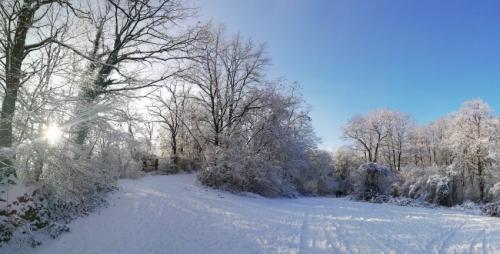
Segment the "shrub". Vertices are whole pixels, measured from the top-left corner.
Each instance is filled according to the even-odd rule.
[[[440,175],[433,175],[429,177],[426,183],[426,195],[425,197],[426,201],[432,203],[444,206],[452,206],[452,201],[451,192],[450,181],[449,177]]]
[[[34,232],[44,230],[52,236],[58,234],[62,231],[67,230],[67,226],[61,226],[53,221],[51,219],[51,213],[46,204],[42,196],[39,192],[35,191],[36,192],[25,193],[15,198],[16,199],[4,207],[0,209],[0,247],[10,241],[12,241],[18,244],[34,247],[41,243],[35,238]]]
[[[292,196],[296,195],[291,183],[293,179],[287,175],[284,169],[276,164],[255,158],[251,159],[234,156],[235,157],[227,157],[216,165],[211,166],[199,171],[199,179],[201,183],[210,187],[236,192],[252,192],[267,197],[288,196]]]
[[[454,174],[450,167],[441,167],[436,166],[424,168],[415,167],[404,167],[401,175],[404,182],[401,188],[401,195],[408,198],[417,199],[434,204],[445,206],[451,206],[462,201],[463,199],[463,195],[460,191],[461,184],[456,174]]]
[[[191,159],[185,157],[179,156],[177,157],[172,157],[168,159],[159,159],[159,173],[168,174],[174,174],[182,172],[188,173],[191,172],[196,171],[199,169],[199,165],[194,161]]]
[[[491,201],[495,202],[496,201],[500,201],[500,182],[498,182],[492,187],[490,189],[488,193],[488,200]]]
[[[486,214],[490,216],[500,217],[500,203],[498,200],[497,202],[489,203],[483,206],[482,211]]]
[[[351,181],[353,182],[354,192],[358,194],[378,193],[379,194],[389,194],[392,186],[396,179],[394,174],[388,167],[375,163],[365,163],[360,166],[351,176]]]

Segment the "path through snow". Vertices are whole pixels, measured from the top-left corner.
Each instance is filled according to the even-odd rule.
[[[121,190],[110,197],[110,206],[85,218],[78,219],[71,223],[72,232],[62,235],[59,239],[45,243],[33,252],[52,254],[81,253],[104,254],[195,253],[421,253],[500,253],[500,219],[470,215],[454,210],[401,207],[348,201],[344,199],[324,198],[272,199],[239,196],[204,188],[196,184],[195,175],[176,175],[172,176],[149,176],[141,179],[120,181]]]

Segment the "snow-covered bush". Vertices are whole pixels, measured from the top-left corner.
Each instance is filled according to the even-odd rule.
[[[401,191],[401,195],[407,197],[414,199],[418,199],[422,197],[424,193],[426,179],[426,173],[429,171],[423,169],[419,167],[415,167],[411,166],[412,167],[404,167],[402,170],[400,175],[403,180],[403,182],[400,187]]]
[[[299,157],[294,160],[282,161],[275,159],[270,161],[268,156],[253,156],[249,155],[244,152],[232,152],[223,156],[217,164],[206,168],[199,171],[199,178],[202,183],[208,186],[239,192],[251,192],[270,197],[283,196],[287,196],[292,197],[298,194],[307,195],[333,195],[337,193],[345,193],[345,183],[339,176],[335,175],[331,155],[325,152],[315,150],[309,152],[307,156]]]
[[[325,151],[315,149],[308,152],[307,155],[307,165],[305,165],[305,169],[300,172],[299,176],[296,180],[298,184],[299,190],[302,194],[309,195],[332,195],[340,193],[345,193],[345,182],[342,178],[342,176],[337,175],[335,168],[332,154]]]
[[[159,159],[159,164],[158,168],[160,174],[175,174],[181,172],[187,173],[199,170],[200,166],[194,161],[190,159],[185,157],[179,156],[180,157],[165,159]]]
[[[401,194],[406,197],[420,200],[439,205],[447,206],[451,206],[458,203],[458,194],[455,187],[457,183],[455,176],[447,167],[429,167],[424,169],[417,167],[405,167],[401,175],[404,182],[401,187]]]
[[[68,145],[49,149],[44,162],[45,164],[38,183],[40,193],[46,200],[46,204],[51,212],[52,219],[57,220],[64,220],[85,214],[92,210],[104,202],[104,194],[116,188],[116,182],[120,176],[134,176],[140,169],[135,162],[128,157],[126,153],[120,154],[121,150],[116,149],[113,153],[111,150],[97,150],[95,155],[91,157],[84,155],[88,151]]]
[[[35,247],[40,244],[39,238],[38,240],[34,233],[42,231],[54,238],[63,232],[69,231],[66,225],[58,223],[52,219],[52,212],[48,206],[46,197],[39,191],[33,191],[33,187],[26,187],[20,184],[11,191],[8,203],[4,206],[0,206],[0,247],[5,244],[11,241],[18,245]],[[19,189],[24,189],[20,193]]]
[[[352,182],[353,188],[354,193],[358,195],[363,199],[371,199],[374,195],[381,194],[385,194],[389,195],[395,191],[393,185],[397,180],[397,176],[386,166],[375,163],[366,163],[361,165],[358,169],[351,173],[350,177]]]
[[[159,163],[158,168],[160,174],[173,174],[178,173],[179,170],[173,162],[173,160],[171,159],[159,159]]]
[[[255,110],[247,110],[230,129],[225,129],[223,133],[218,133],[219,129],[213,130],[208,127],[207,133],[212,135],[202,134],[203,139],[211,141],[204,149],[205,164],[200,173],[200,179],[203,184],[214,187],[240,191],[254,192],[266,196],[295,196],[299,193],[310,195],[315,195],[321,192],[329,192],[335,189],[331,176],[334,172],[333,164],[330,155],[316,151],[317,139],[312,129],[311,120],[300,96],[293,87],[284,87],[277,83],[273,83],[268,85],[257,88],[248,89],[241,103],[250,103]]]
[[[451,206],[453,202],[452,201],[450,181],[450,177],[439,175],[433,175],[429,177],[426,183],[426,193],[425,200],[428,202],[433,203],[444,206]]]
[[[289,195],[291,193],[289,189],[284,186],[288,185],[283,183],[284,179],[282,178],[283,172],[282,168],[270,165],[261,161],[252,161],[248,160],[240,161],[235,161],[225,160],[216,165],[199,171],[199,178],[200,182],[208,186],[221,189],[238,192],[252,192],[264,196],[272,197]]]
[[[488,196],[488,200],[491,201],[500,201],[500,182],[499,182],[495,184],[489,189]]]
[[[495,202],[489,203],[483,206],[482,211],[486,214],[490,216],[500,217],[500,202],[499,201]]]
[[[124,162],[120,170],[119,171],[119,178],[129,178],[134,179],[139,177],[143,175],[143,174],[141,170],[142,166],[140,162],[132,159],[129,159]]]

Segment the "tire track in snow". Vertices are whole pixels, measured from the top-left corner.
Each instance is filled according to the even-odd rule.
[[[309,228],[309,211],[308,211],[304,213],[304,215],[301,228],[300,229],[299,253],[300,254],[310,253],[308,250],[309,233],[308,230],[309,232],[308,226]]]
[[[348,234],[348,231],[338,222],[335,219],[331,220],[331,221],[335,228],[337,233],[337,239],[339,240],[335,240],[333,233],[329,233],[332,239],[333,242],[334,240],[337,244],[338,248],[342,250],[343,251],[338,253],[352,253],[353,249],[351,245],[345,236],[349,235]]]
[[[478,245],[479,241],[481,241],[481,245],[480,247],[482,251],[483,249],[483,254],[484,254],[484,247],[483,240],[485,236],[485,230],[487,229],[481,228],[483,229],[479,229],[478,232],[472,239],[469,246],[469,253],[477,253],[479,252],[475,251],[477,243]]]
[[[325,233],[327,237],[329,243],[332,247],[333,249],[333,253],[347,253],[348,251],[348,249],[346,245],[341,241],[339,236],[338,234],[333,232],[333,231],[338,232],[338,228],[334,223],[328,224],[334,227],[332,228],[335,230],[325,230]]]
[[[464,227],[466,223],[464,220],[461,224],[456,227],[451,228],[444,237],[444,238],[438,245],[438,253],[440,254],[444,254],[446,250],[446,249],[450,247],[450,242],[453,237],[457,234],[457,232],[461,231]]]
[[[492,251],[490,244],[490,240],[491,236],[492,227],[488,222],[482,224],[485,226],[485,229],[482,244],[483,254],[492,253],[495,251]]]
[[[373,240],[370,242],[375,243],[382,251],[382,253],[396,253],[395,250],[384,241],[378,237],[377,236],[381,232],[373,233],[371,229],[370,229],[365,232],[367,233],[363,235],[366,236]],[[368,228],[370,227],[365,227]],[[393,241],[395,241],[394,239]]]
[[[488,229],[489,231],[489,227],[488,224],[482,223],[480,223],[481,227],[478,231],[478,232],[473,238],[470,244],[469,249],[469,253],[479,253],[480,250],[482,254],[487,254],[488,252],[488,247],[486,242],[486,238],[487,238],[489,234]]]

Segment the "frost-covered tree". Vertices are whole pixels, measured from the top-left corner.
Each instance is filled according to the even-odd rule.
[[[351,171],[357,169],[364,161],[364,157],[360,156],[358,152],[350,147],[344,146],[335,151],[333,157],[335,170],[337,175],[343,179],[347,179]]]
[[[476,100],[466,101],[461,108],[454,116],[454,130],[451,136],[451,142],[458,161],[455,163],[462,163],[461,169],[468,171],[463,173],[467,175],[471,182],[477,181],[479,192],[479,199],[482,201],[485,197],[485,173],[490,163],[492,150],[493,128],[492,124],[493,112],[490,106],[481,100],[476,98]]]
[[[161,85],[162,82],[179,74],[182,69],[179,61],[191,57],[188,53],[193,42],[198,38],[200,29],[196,28],[192,29],[179,26],[179,23],[192,15],[192,9],[185,7],[183,2],[179,1],[150,0],[144,1],[121,1],[108,0],[91,2],[86,11],[87,16],[82,19],[85,37],[91,39],[85,44],[75,40],[81,40],[81,36],[72,41],[58,42],[89,62],[81,74],[82,78],[79,97],[81,102],[76,111],[76,118],[84,118],[93,112],[92,108],[102,100],[111,95],[124,95],[128,92]],[[75,119],[75,143],[81,146],[85,142],[92,123]]]
[[[351,118],[343,128],[343,138],[354,142],[357,148],[363,152],[367,162],[378,162],[383,152],[386,160],[391,167],[399,170],[401,166],[401,161],[403,157],[404,145],[408,138],[408,132],[410,123],[410,119],[408,115],[397,111],[393,111],[385,109],[370,111],[367,115],[361,115]]]
[[[378,129],[375,132],[372,128],[371,122],[369,118],[364,116],[355,116],[349,120],[347,124],[343,127],[343,138],[353,140],[355,143],[357,148],[363,152],[366,160],[370,162],[376,162],[378,157],[378,151],[380,147],[382,139],[386,137],[386,133],[382,133],[380,129]]]
[[[16,173],[12,161],[14,154],[12,147],[14,141],[13,132],[13,121],[17,106],[20,91],[26,83],[35,75],[43,71],[46,66],[42,57],[46,56],[42,50],[64,34],[67,28],[64,21],[68,15],[68,11],[71,7],[70,1],[56,0],[39,1],[35,0],[0,1],[0,64],[2,68],[0,75],[3,91],[3,96],[0,119],[0,144],[1,156],[0,161],[2,170],[1,175],[5,178]]]
[[[312,162],[313,157],[311,152],[315,149],[317,141],[311,126],[311,120],[300,95],[295,89],[272,82],[252,93],[258,99],[254,105],[258,106],[258,110],[251,110],[240,120],[240,124],[233,126],[231,138],[224,141],[224,146],[219,146],[219,158],[217,163],[200,172],[201,181],[210,186],[229,188],[235,190],[251,191],[267,196],[294,195],[298,192],[307,193],[317,193],[320,177],[328,174],[313,166],[323,162]],[[249,100],[255,100],[250,96]]]
[[[383,148],[383,152],[386,160],[392,169],[401,170],[402,162],[404,155],[409,137],[409,131],[411,127],[412,123],[409,114],[404,113],[397,111],[385,111],[385,118],[388,125],[387,129],[388,133],[387,138],[384,143]]]
[[[183,155],[187,136],[190,130],[188,124],[188,111],[190,94],[190,90],[185,84],[175,83],[166,83],[163,90],[156,95],[154,95],[154,104],[149,109],[152,115],[158,119],[156,121],[163,125],[167,132],[170,154],[172,161],[175,165],[178,163],[179,157]]]
[[[230,137],[232,133],[241,122],[245,115],[256,108],[258,97],[249,96],[262,81],[264,68],[268,65],[268,60],[263,53],[263,45],[255,45],[251,40],[247,40],[238,35],[228,39],[222,27],[209,29],[207,38],[197,44],[196,58],[192,66],[183,76],[185,81],[196,87],[193,98],[200,108],[205,111],[199,120],[204,123],[207,131],[205,139],[217,149],[226,137]]]
[[[451,117],[445,117],[431,123],[426,127],[428,135],[430,139],[431,149],[430,148],[431,164],[434,165],[438,165],[445,166],[450,165],[453,161],[453,152],[450,146],[451,142],[450,137],[453,131],[453,123]]]

